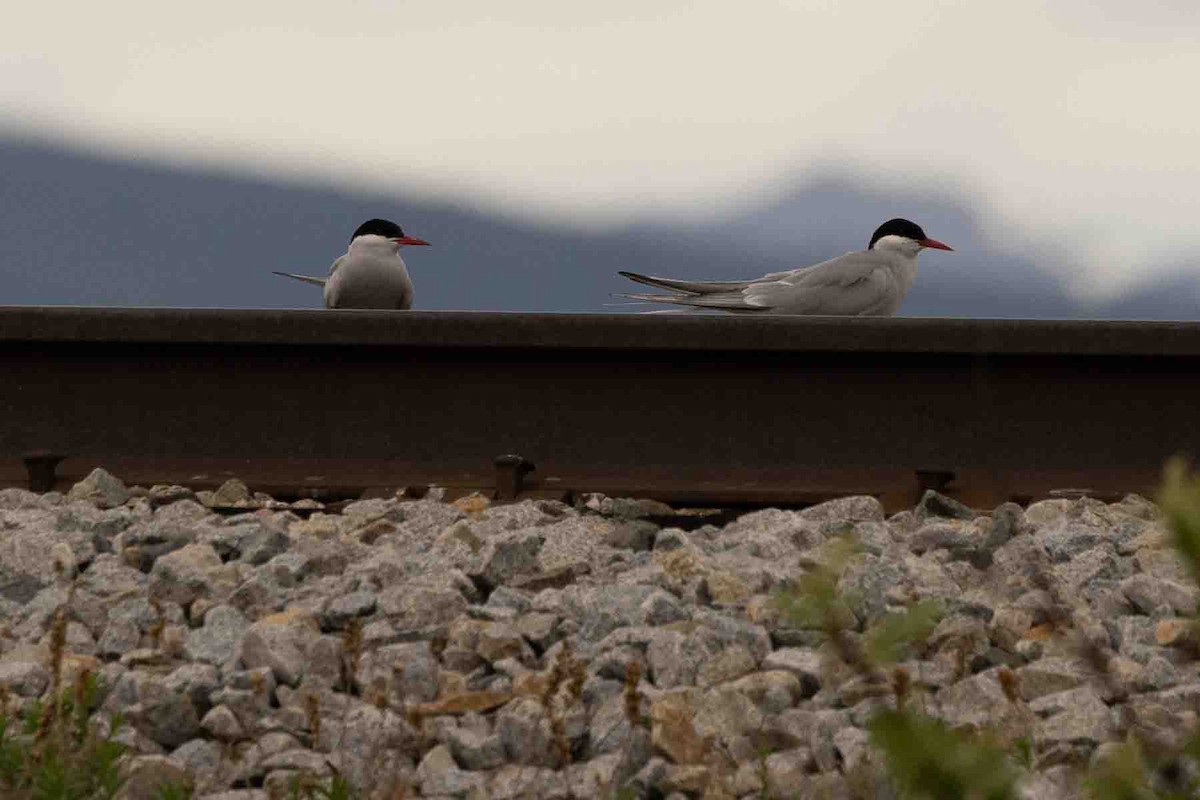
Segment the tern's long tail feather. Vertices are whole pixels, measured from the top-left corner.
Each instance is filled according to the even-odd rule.
[[[706,309],[736,312],[763,312],[770,309],[765,306],[755,306],[747,304],[741,294],[719,295],[688,295],[684,294],[670,295],[659,295],[647,293],[618,294],[617,296],[654,303],[662,303],[687,306],[698,309]]]
[[[619,274],[633,281],[658,288],[662,288],[685,292],[694,295],[701,295],[739,291],[749,285],[749,281],[688,281],[643,275],[621,270]]]
[[[309,276],[277,271],[273,271],[274,274],[295,279],[304,282],[320,286],[325,286],[327,278]]]

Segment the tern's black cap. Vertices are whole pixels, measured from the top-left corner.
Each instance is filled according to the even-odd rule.
[[[877,241],[883,237],[893,235],[920,241],[928,238],[920,226],[908,220],[900,218],[895,218],[884,223],[876,229],[870,241],[868,249],[872,249]]]
[[[351,240],[363,235],[378,235],[387,238],[401,238],[405,236],[400,226],[393,222],[387,220],[375,218],[367,221],[361,224],[354,233]]]

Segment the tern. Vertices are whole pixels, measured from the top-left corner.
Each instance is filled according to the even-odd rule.
[[[811,315],[888,316],[893,315],[916,278],[918,252],[927,248],[951,251],[951,247],[927,236],[920,226],[908,220],[898,218],[887,221],[876,229],[866,250],[852,252],[812,266],[774,273],[749,281],[691,281],[649,276],[623,271],[619,274],[636,282],[673,291],[669,294],[626,294],[621,296],[637,300],[686,306],[694,310],[714,310],[738,313],[788,315]]]
[[[325,308],[410,309],[413,297],[413,286],[404,261],[399,252],[402,246],[428,246],[428,242],[415,237],[407,236],[396,223],[382,219],[371,219],[359,226],[351,238],[347,252],[334,261],[326,278],[276,271],[275,274],[324,287]]]

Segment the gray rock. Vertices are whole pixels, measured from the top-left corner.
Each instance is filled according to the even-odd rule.
[[[308,661],[304,675],[304,685],[311,687],[320,687],[333,688],[341,685],[343,678],[343,670],[347,657],[343,638],[330,635],[322,635],[314,641],[308,651]],[[362,665],[355,664],[356,669]]]
[[[1043,718],[1037,725],[1035,736],[1040,747],[1067,744],[1078,744],[1095,746],[1111,737],[1113,730],[1113,722],[1111,712],[1094,689],[1089,686],[1045,696],[1030,704],[1030,709]]]
[[[510,582],[517,577],[538,571],[539,565],[538,556],[545,542],[545,538],[541,533],[527,532],[515,532],[487,542],[481,555],[481,565],[477,570],[467,573],[473,578],[478,578],[490,586],[495,587]]]
[[[588,703],[594,707],[590,722],[590,731],[587,742],[584,757],[589,760],[609,753],[621,753],[627,751],[632,742],[633,730],[629,722],[620,686],[615,682],[618,691],[607,695],[603,700]]]
[[[434,700],[438,694],[440,668],[428,642],[413,642],[385,646],[365,655],[359,667],[356,683],[363,693],[383,687],[389,696],[404,702],[425,702]]]
[[[687,536],[683,531],[677,528],[666,528],[658,531],[655,535],[652,550],[662,552],[667,552],[685,547],[689,544]]]
[[[256,622],[246,631],[241,643],[241,661],[247,668],[268,667],[272,669],[278,681],[293,686],[298,684],[306,668],[308,651],[320,635],[319,627],[313,618],[302,613],[284,612]]]
[[[1095,528],[1073,524],[1040,529],[1036,536],[1054,562],[1067,561],[1091,549],[1102,546],[1111,546],[1104,531]]]
[[[989,540],[989,548],[993,549],[1004,544],[1013,537],[1025,533],[1027,529],[1024,512],[1020,505],[1012,502],[1006,502],[994,509],[991,516],[992,522]]]
[[[147,497],[152,505],[159,506],[177,502],[183,500],[196,501],[196,495],[194,491],[186,487],[175,485],[156,484],[150,488]]]
[[[981,544],[982,540],[973,529],[960,522],[954,522],[938,519],[934,519],[918,528],[908,539],[908,545],[912,552],[919,554],[932,550],[945,549],[955,552],[967,551]]]
[[[509,764],[500,768],[491,774],[488,785],[488,797],[497,800],[526,800],[530,798],[543,798],[547,800],[568,800],[568,787],[566,776],[562,773],[552,769]]]
[[[224,705],[218,705],[209,710],[200,723],[202,729],[211,737],[218,740],[228,742],[239,741],[244,738],[246,733],[237,715],[228,707]]]
[[[512,611],[514,615],[526,613],[531,610],[533,603],[528,593],[501,586],[495,589],[488,597],[486,607],[492,609],[504,609]]]
[[[534,612],[522,615],[513,621],[513,626],[517,633],[539,649],[544,650],[554,644],[558,638],[556,633],[560,619],[556,614]]]
[[[676,513],[672,507],[664,503],[650,499],[634,498],[613,498],[597,494],[593,494],[586,497],[584,504],[586,508],[596,511],[600,514],[626,520],[639,519],[650,516],[672,516]]]
[[[848,727],[840,730],[833,737],[833,744],[839,754],[846,773],[853,773],[867,756],[869,750],[868,733],[858,728]]]
[[[640,615],[645,624],[653,626],[660,626],[684,620],[689,617],[689,613],[685,606],[673,595],[665,591],[655,590],[644,599],[640,606]]]
[[[377,602],[377,596],[374,591],[366,590],[358,590],[340,596],[331,601],[323,616],[327,629],[340,630],[346,627],[350,621],[356,618],[367,616],[374,612]]]
[[[1054,575],[1063,586],[1066,593],[1073,594],[1077,592],[1085,585],[1093,581],[1120,577],[1120,567],[1111,549],[1106,544],[1085,551],[1066,562],[1054,566]]]
[[[481,658],[494,666],[498,662],[508,659],[515,659],[527,666],[531,666],[535,659],[533,651],[515,627],[506,623],[494,622],[486,625],[479,630],[476,652]]]
[[[792,674],[799,680],[801,696],[810,698],[820,690],[822,682],[822,668],[820,656],[813,650],[797,648],[782,648],[771,653],[762,661],[762,669],[767,670],[781,670]]]
[[[241,561],[253,565],[260,565],[268,563],[274,558],[286,552],[290,543],[288,536],[281,531],[269,530],[253,525],[251,533],[239,542],[238,553]]]
[[[1171,688],[1179,683],[1180,679],[1179,672],[1173,664],[1161,655],[1154,655],[1143,666],[1135,682],[1137,690],[1144,691],[1154,691]]]
[[[281,587],[290,588],[298,585],[317,571],[317,566],[309,556],[301,552],[290,551],[277,555],[264,564],[259,574],[274,584]]]
[[[733,644],[706,658],[698,665],[696,673],[696,685],[705,688],[733,681],[755,671],[758,665],[757,660],[744,645]]]
[[[155,679],[142,679],[137,686],[137,703],[126,709],[126,714],[130,721],[140,732],[159,745],[170,748],[178,747],[199,734],[201,730],[196,710],[187,695],[167,688],[165,682]]]
[[[908,583],[906,570],[902,564],[876,556],[866,555],[847,569],[838,585],[839,592],[848,602],[850,608],[859,619],[873,620],[889,611],[891,591]]]
[[[518,698],[504,706],[496,716],[496,733],[502,741],[509,761],[517,764],[553,767],[558,763],[550,721],[540,702],[531,698]]]
[[[1027,701],[1033,701],[1041,697],[1078,688],[1088,680],[1088,675],[1077,662],[1062,657],[1045,657],[1016,670],[1023,699]]]
[[[0,510],[41,509],[47,507],[40,494],[16,487],[0,489]]]
[[[790,672],[779,670],[768,670],[747,675],[732,682],[728,687],[743,694],[754,703],[764,714],[777,715],[786,711],[804,696],[804,688],[800,679]]]
[[[161,556],[155,561],[150,573],[149,593],[151,597],[163,602],[172,602],[185,607],[198,598],[208,596],[212,591],[213,574],[223,566],[219,556],[208,544],[192,544]]]
[[[698,626],[692,634],[704,638],[719,648],[734,643],[744,645],[751,653],[757,661],[761,661],[772,649],[770,636],[764,627],[728,613],[707,609],[699,609],[692,615],[692,622]]]
[[[192,785],[193,779],[184,765],[172,758],[160,755],[134,755],[122,767],[123,782],[115,796],[115,800],[147,800],[158,797],[163,787],[173,785],[182,788]]]
[[[445,584],[423,582],[386,588],[378,595],[377,610],[388,617],[395,627],[402,630],[414,630],[446,625],[466,612],[469,605],[467,598],[455,587]]]
[[[252,499],[251,492],[245,483],[235,478],[231,478],[226,481],[208,497],[208,505],[215,507],[235,507],[249,504]]]
[[[697,671],[703,660],[712,653],[702,639],[672,630],[662,630],[653,635],[646,652],[650,676],[656,686],[664,689],[695,684]]]
[[[883,522],[868,521],[866,522],[859,522],[854,525],[852,533],[859,545],[865,552],[875,555],[880,555],[886,549],[892,546],[895,540],[888,525]]]
[[[851,496],[828,501],[803,510],[799,514],[801,519],[812,522],[836,522],[883,521],[885,517],[883,508],[878,499],[872,496]]]
[[[420,789],[422,796],[429,797],[445,796],[452,797],[469,797],[484,796],[486,781],[484,776],[458,768],[448,747],[444,745],[438,745],[425,754],[417,769],[417,776],[420,781]]]
[[[31,575],[19,575],[8,580],[0,581],[0,598],[22,605],[27,603],[31,600],[47,585]]]
[[[619,753],[611,753],[606,755],[588,759],[582,763],[574,763],[568,766],[565,772],[570,797],[580,798],[603,797],[604,792],[620,786],[622,782],[619,777],[618,768],[622,759]]]
[[[24,697],[39,697],[48,687],[50,680],[50,673],[41,663],[26,661],[9,661],[0,663],[0,686],[8,691]]]
[[[938,715],[952,726],[967,726],[980,727],[992,723],[998,710],[1002,710],[1008,703],[997,676],[999,669],[990,669],[958,682],[939,692],[936,696]]]
[[[647,521],[637,520],[619,523],[613,524],[605,535],[603,540],[606,545],[613,548],[636,551],[646,551],[655,547],[655,539],[659,531],[659,527]]]
[[[193,779],[195,785],[209,788],[224,787],[228,785],[219,778],[222,765],[222,746],[216,742],[199,738],[188,741],[170,753],[170,758],[185,768]]]
[[[574,585],[565,588],[562,593],[562,603],[567,614],[580,622],[580,637],[586,641],[597,641],[616,629],[641,624],[644,618],[643,603],[656,589],[646,586],[608,586],[586,587]]]
[[[503,765],[506,761],[505,745],[499,735],[482,733],[472,730],[459,728],[450,732],[447,741],[451,753],[458,764],[467,770],[478,771],[494,769]]]
[[[243,637],[250,625],[241,612],[232,606],[219,605],[212,608],[205,614],[203,627],[188,632],[184,650],[190,659],[218,666],[231,662],[240,652]]]
[[[914,511],[919,521],[931,517],[965,520],[970,520],[976,518],[976,513],[972,509],[958,501],[932,490],[926,490]]]
[[[330,753],[340,773],[347,776],[355,785],[366,786],[401,772],[406,777],[426,746],[418,742],[417,733],[405,720],[403,715],[362,703],[350,703],[338,725],[323,727],[319,744],[322,751]],[[386,764],[380,761],[380,753],[388,753]]]
[[[165,677],[164,684],[168,690],[187,696],[200,715],[204,714],[210,707],[210,695],[220,687],[220,674],[216,667],[206,664],[197,664],[193,663],[180,666]]]
[[[261,763],[260,768],[265,771],[278,770],[287,770],[306,773],[319,776],[329,774],[329,765],[328,758],[323,754],[303,748],[294,748],[267,756]]]
[[[1165,606],[1178,615],[1191,615],[1196,611],[1197,593],[1195,587],[1181,585],[1173,581],[1144,574],[1137,574],[1124,579],[1120,584],[1120,590],[1140,613],[1152,615],[1160,608]]]
[[[82,501],[91,503],[101,508],[111,508],[123,505],[131,497],[128,489],[120,480],[101,468],[95,468],[86,478],[73,486],[68,493],[67,498],[69,502]]]

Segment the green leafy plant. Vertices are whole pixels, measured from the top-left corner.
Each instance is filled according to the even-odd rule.
[[[194,793],[193,789],[189,784],[171,781],[158,787],[157,792],[157,800],[192,800]]]
[[[1172,458],[1165,466],[1163,484],[1159,493],[1158,502],[1166,516],[1172,537],[1172,543],[1192,575],[1194,581],[1200,582],[1200,476],[1190,474],[1185,461],[1180,458]]]
[[[103,691],[94,674],[83,673],[72,691],[59,693],[46,702],[34,701],[16,721],[6,713],[0,713],[0,787],[6,800],[108,800],[116,795],[122,784],[119,768],[126,747],[113,739],[123,723],[119,717],[113,720],[104,733],[89,724],[89,717]],[[20,722],[15,731],[13,721]]]
[[[1004,750],[998,746],[953,730],[939,720],[909,710],[884,710],[876,714],[869,725],[871,742],[883,753],[890,775],[906,797],[930,800],[959,800],[963,798],[982,800],[1006,800],[1017,797],[1016,785],[1019,774],[1006,759]]]
[[[360,800],[364,796],[346,778],[340,775],[335,775],[327,781],[315,779],[311,776],[301,773],[292,778],[290,789],[290,800]]]
[[[944,613],[942,602],[935,600],[924,600],[916,603],[901,613],[889,614],[872,627],[867,636],[867,653],[876,664],[889,664],[894,663],[901,658],[904,649],[916,643],[925,641],[937,626]]]
[[[853,537],[846,535],[832,538],[823,546],[815,564],[787,587],[775,591],[774,600],[785,620],[794,628],[821,630],[831,635],[857,625],[856,617],[838,591],[837,584],[846,566],[860,551],[860,546]]]

